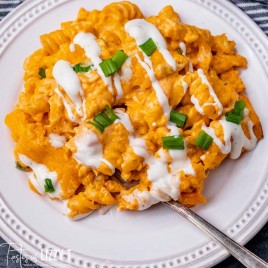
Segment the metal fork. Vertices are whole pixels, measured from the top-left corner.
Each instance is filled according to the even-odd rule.
[[[177,202],[173,201],[165,202],[163,204],[174,210],[182,216],[191,222],[196,226],[202,230],[220,244],[232,255],[244,265],[248,268],[268,268],[268,264],[250,251],[243,247],[227,236],[200,216],[198,215],[190,209]],[[129,183],[121,178],[120,171],[116,170],[113,178],[127,189],[129,189],[137,184],[139,182]]]
[[[175,201],[169,201],[171,202],[162,203],[174,210],[182,216],[191,222],[198,227],[224,247],[227,251],[248,268],[268,268],[268,264],[250,251],[233,240],[220,231],[190,209]]]

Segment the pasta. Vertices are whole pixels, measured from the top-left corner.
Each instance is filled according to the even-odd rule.
[[[67,200],[69,218],[78,219],[102,207],[117,205],[120,210],[143,210],[157,203],[174,199],[190,207],[207,201],[202,194],[203,184],[209,170],[217,168],[226,157],[237,159],[242,153],[253,149],[262,135],[261,123],[245,92],[246,87],[239,76],[239,68],[247,68],[247,59],[236,53],[234,41],[230,41],[225,34],[214,36],[207,30],[184,24],[171,6],[164,7],[158,15],[145,18],[137,6],[129,2],[118,2],[107,5],[102,11],[80,9],[76,20],[62,23],[61,29],[41,36],[41,47],[24,61],[24,91],[20,93],[19,100],[13,111],[6,116],[6,124],[11,129],[12,137],[16,144],[14,152],[18,168],[28,172],[30,189],[41,195],[47,195],[52,199]]]

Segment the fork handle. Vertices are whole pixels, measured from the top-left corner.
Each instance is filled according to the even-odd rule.
[[[250,251],[244,247],[240,245],[230,238],[224,234],[205,220],[190,209],[174,201],[170,201],[170,202],[163,203],[171,208],[198,227],[219,243],[244,265],[248,268],[268,268],[268,264]]]

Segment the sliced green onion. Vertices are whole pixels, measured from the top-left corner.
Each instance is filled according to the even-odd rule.
[[[225,114],[226,120],[226,121],[234,123],[238,125],[240,124],[243,119],[243,115],[241,116],[242,115],[238,115],[230,112]]]
[[[182,113],[180,113],[174,110],[171,110],[170,115],[170,121],[176,124],[179,128],[183,128],[185,125],[187,119],[187,115]]]
[[[25,172],[29,171],[27,167],[23,167],[17,160],[16,162],[16,168],[20,170]]]
[[[144,53],[148,56],[151,56],[157,48],[157,47],[152,38],[149,39],[143,44],[139,46]]]
[[[110,120],[112,123],[116,120],[119,119],[119,118],[108,105],[105,106],[105,110],[104,112]]]
[[[198,147],[204,150],[207,150],[211,144],[213,140],[213,138],[204,131],[201,131],[195,141],[194,144]]]
[[[121,67],[128,57],[128,55],[121,50],[120,50],[116,52],[111,59],[108,59],[104,60],[99,64],[105,76],[107,77],[118,71]]]
[[[178,46],[177,50],[180,55],[183,55],[182,49],[179,47]]]
[[[94,121],[89,121],[88,123],[93,125],[94,126],[102,133],[104,131],[104,127],[93,120]]]
[[[101,133],[103,132],[105,128],[114,123],[115,120],[119,119],[119,118],[108,105],[105,108],[105,110],[94,117],[93,121],[90,121],[89,123],[95,126]]]
[[[112,60],[115,64],[117,68],[117,70],[119,70],[128,57],[128,55],[121,50],[118,51],[113,55]]]
[[[109,118],[106,114],[102,112],[102,113],[99,114],[94,117],[94,121],[98,124],[104,127],[105,128],[111,124],[112,123]]]
[[[236,101],[233,112],[235,114],[243,117],[245,106],[246,108],[246,103],[242,100],[238,101]]]
[[[246,105],[246,103],[242,100],[238,100],[240,101],[236,101],[234,108],[234,109],[243,110],[245,109]]]
[[[183,135],[179,135],[175,136],[170,136],[162,137],[163,147],[165,149],[179,150],[183,150],[184,148],[184,142]]]
[[[45,180],[45,186],[44,184],[45,192],[50,193],[55,192],[54,186],[53,185],[51,179],[47,178]]]
[[[90,71],[93,65],[85,66],[84,67],[82,63],[78,63],[80,64],[76,64],[73,68],[73,70],[77,73],[82,72],[86,72]]]
[[[114,73],[118,70],[116,65],[113,61],[112,59],[108,59],[104,60],[99,64],[105,76],[107,77]]]
[[[39,68],[39,70],[38,74],[42,79],[46,78],[46,75],[45,68]]]
[[[229,122],[235,123],[235,124],[239,125],[243,119],[244,114],[244,110],[246,106],[246,103],[242,100],[236,101],[234,108],[232,112],[229,112],[225,114],[226,120]]]

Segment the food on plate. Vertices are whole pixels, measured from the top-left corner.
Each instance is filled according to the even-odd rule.
[[[225,158],[238,159],[242,153],[253,149],[262,137],[262,128],[258,117],[245,93],[245,86],[239,75],[239,70],[247,68],[247,59],[236,53],[234,41],[230,41],[225,34],[214,36],[208,30],[185,24],[171,6],[164,7],[158,15],[145,18],[137,6],[129,2],[118,2],[107,5],[102,11],[80,9],[76,20],[62,23],[61,29],[41,36],[41,47],[24,61],[24,89],[20,94],[18,103],[6,117],[5,123],[10,128],[15,145],[16,167],[28,173],[30,189],[41,195],[47,195],[52,199],[66,200],[69,209],[68,216],[73,219],[81,218],[96,210],[117,205],[120,210],[143,210],[157,203],[174,199],[190,207],[207,201],[202,194],[203,184],[209,170],[218,167]]]

